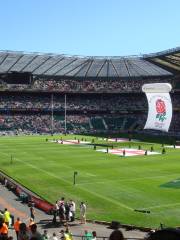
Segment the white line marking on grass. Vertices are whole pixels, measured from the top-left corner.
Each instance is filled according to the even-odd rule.
[[[169,145],[171,146],[165,146],[165,148],[169,148],[180,149],[180,146],[176,145],[174,148],[174,145]]]
[[[82,189],[82,190],[87,192],[100,198],[113,203],[116,205],[118,205],[124,208],[129,210],[134,211],[134,209],[116,200],[114,200],[108,197],[106,197],[100,194],[93,192],[90,191],[83,187],[79,187],[78,185],[78,188]],[[47,174],[48,175],[55,178],[67,183],[67,184],[72,185],[72,182],[69,181],[57,176],[58,175],[55,175],[47,171],[35,166],[35,165],[28,163],[19,159],[16,158],[14,159],[30,167]],[[9,154],[4,154],[7,155]]]
[[[19,157],[18,159],[17,157],[13,159],[24,164],[25,165],[26,165],[37,170],[47,174],[48,175],[63,181],[69,184],[70,184],[70,182],[62,178],[58,177],[58,176],[51,173],[47,171],[35,166],[36,165],[31,164],[19,159]],[[10,155],[6,153],[2,153],[2,154],[7,155],[9,156]]]
[[[108,180],[108,182],[118,182],[116,183],[120,182],[127,181],[125,182],[130,181],[142,180],[149,179],[153,179],[166,177],[173,176],[177,176],[175,175],[179,176],[179,174],[169,174],[167,175],[151,176],[147,177],[131,178],[123,178],[112,180]],[[77,184],[79,185],[90,184],[94,183],[99,184],[103,184],[106,182],[102,181],[97,181],[93,182],[82,182]]]
[[[56,175],[45,170],[35,166],[35,165],[28,163],[17,158],[14,158],[15,160],[20,162],[23,163],[23,164],[35,169],[48,175],[52,177],[56,178],[65,182],[69,184],[71,183],[69,181],[57,176],[58,175]]]
[[[92,176],[93,177],[97,176],[97,175],[90,173],[86,173],[87,176]]]
[[[113,204],[118,205],[122,207],[131,211],[134,211],[134,209],[122,203],[117,200],[115,200],[113,199],[102,195],[94,192],[92,192],[84,188],[80,187],[82,189],[85,191],[89,192],[87,193],[91,193],[91,194],[103,199],[110,202],[115,203]]]
[[[168,174],[164,175],[152,176],[143,177],[135,178],[121,179],[118,181],[133,181],[138,180],[151,179],[162,178],[171,176],[175,176],[178,175],[179,177],[179,174],[177,173],[173,173],[175,174]]]
[[[153,207],[148,207],[145,209],[152,209],[161,208],[172,207],[180,205],[180,201],[179,203],[174,203],[161,205],[151,206]]]
[[[129,209],[129,210],[134,211],[134,209],[124,204],[119,202],[119,201],[111,199],[108,197],[103,196],[94,192],[92,192],[86,189],[87,188],[79,187],[81,189],[84,191],[85,191],[100,198],[104,199],[111,202],[124,208]],[[19,160],[18,161],[22,162],[27,165],[40,171],[45,173],[50,176],[54,177],[63,181],[71,185],[73,184],[69,181],[61,178],[53,174],[48,172],[48,171],[41,169],[31,164],[23,162],[24,161]]]

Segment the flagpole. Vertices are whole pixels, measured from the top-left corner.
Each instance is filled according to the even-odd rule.
[[[64,98],[65,103],[64,101],[65,109],[64,107],[65,111],[64,114],[65,114],[64,118],[65,124],[65,134],[66,136],[67,127],[66,123],[67,119],[66,116],[67,106],[66,107],[67,103],[66,93],[65,96],[65,100]]]
[[[53,92],[51,95],[51,134],[53,137],[54,127],[54,110],[53,97]]]

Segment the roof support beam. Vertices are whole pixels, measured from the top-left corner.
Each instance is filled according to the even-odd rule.
[[[15,65],[16,63],[17,65],[18,61],[25,55],[21,55],[16,61],[7,71],[8,73]]]

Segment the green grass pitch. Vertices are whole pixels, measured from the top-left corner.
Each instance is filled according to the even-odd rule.
[[[68,200],[75,199],[78,208],[80,201],[85,201],[87,204],[87,218],[90,219],[108,221],[119,221],[124,224],[131,224],[139,226],[156,227],[163,223],[167,226],[180,226],[180,187],[179,183],[180,175],[180,150],[176,149],[167,149],[165,155],[138,156],[136,157],[122,157],[94,151],[92,146],[63,145],[45,141],[46,136],[28,136],[22,137],[19,136],[15,137],[0,137],[0,169],[5,172],[10,176],[52,203],[63,196]],[[149,149],[153,145],[149,143],[131,143],[132,147],[136,147],[140,144],[143,149]],[[78,172],[76,179],[76,185],[73,185],[73,176],[74,170]],[[157,144],[153,144],[154,150],[161,152],[161,146]],[[129,143],[115,143],[118,147],[123,146],[129,146]],[[150,214],[134,211],[134,209],[150,211]],[[106,143],[105,141],[95,138],[96,143]],[[47,136],[47,139],[60,138],[60,136],[51,137]],[[67,139],[74,139],[75,136],[66,136]],[[92,137],[86,137],[86,139],[91,141]],[[12,153],[13,159],[11,164],[11,155]],[[77,138],[82,138],[82,136],[77,136]]]

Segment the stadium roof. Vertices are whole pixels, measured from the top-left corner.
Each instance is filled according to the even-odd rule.
[[[72,56],[61,54],[62,55],[54,54],[32,53],[9,51],[0,51],[0,74],[4,74],[14,72],[18,72],[20,73],[27,72],[31,73],[35,76],[69,77],[86,78],[120,78],[143,77],[161,77],[172,76],[176,72],[180,72],[180,48],[176,48],[168,51],[159,53],[140,56],[112,57],[99,57],[77,56],[76,55]]]
[[[156,64],[157,65],[166,69],[166,70],[171,72],[175,74],[180,73],[180,47],[178,47],[176,48],[161,52],[147,55],[144,55],[145,58],[152,63]]]

